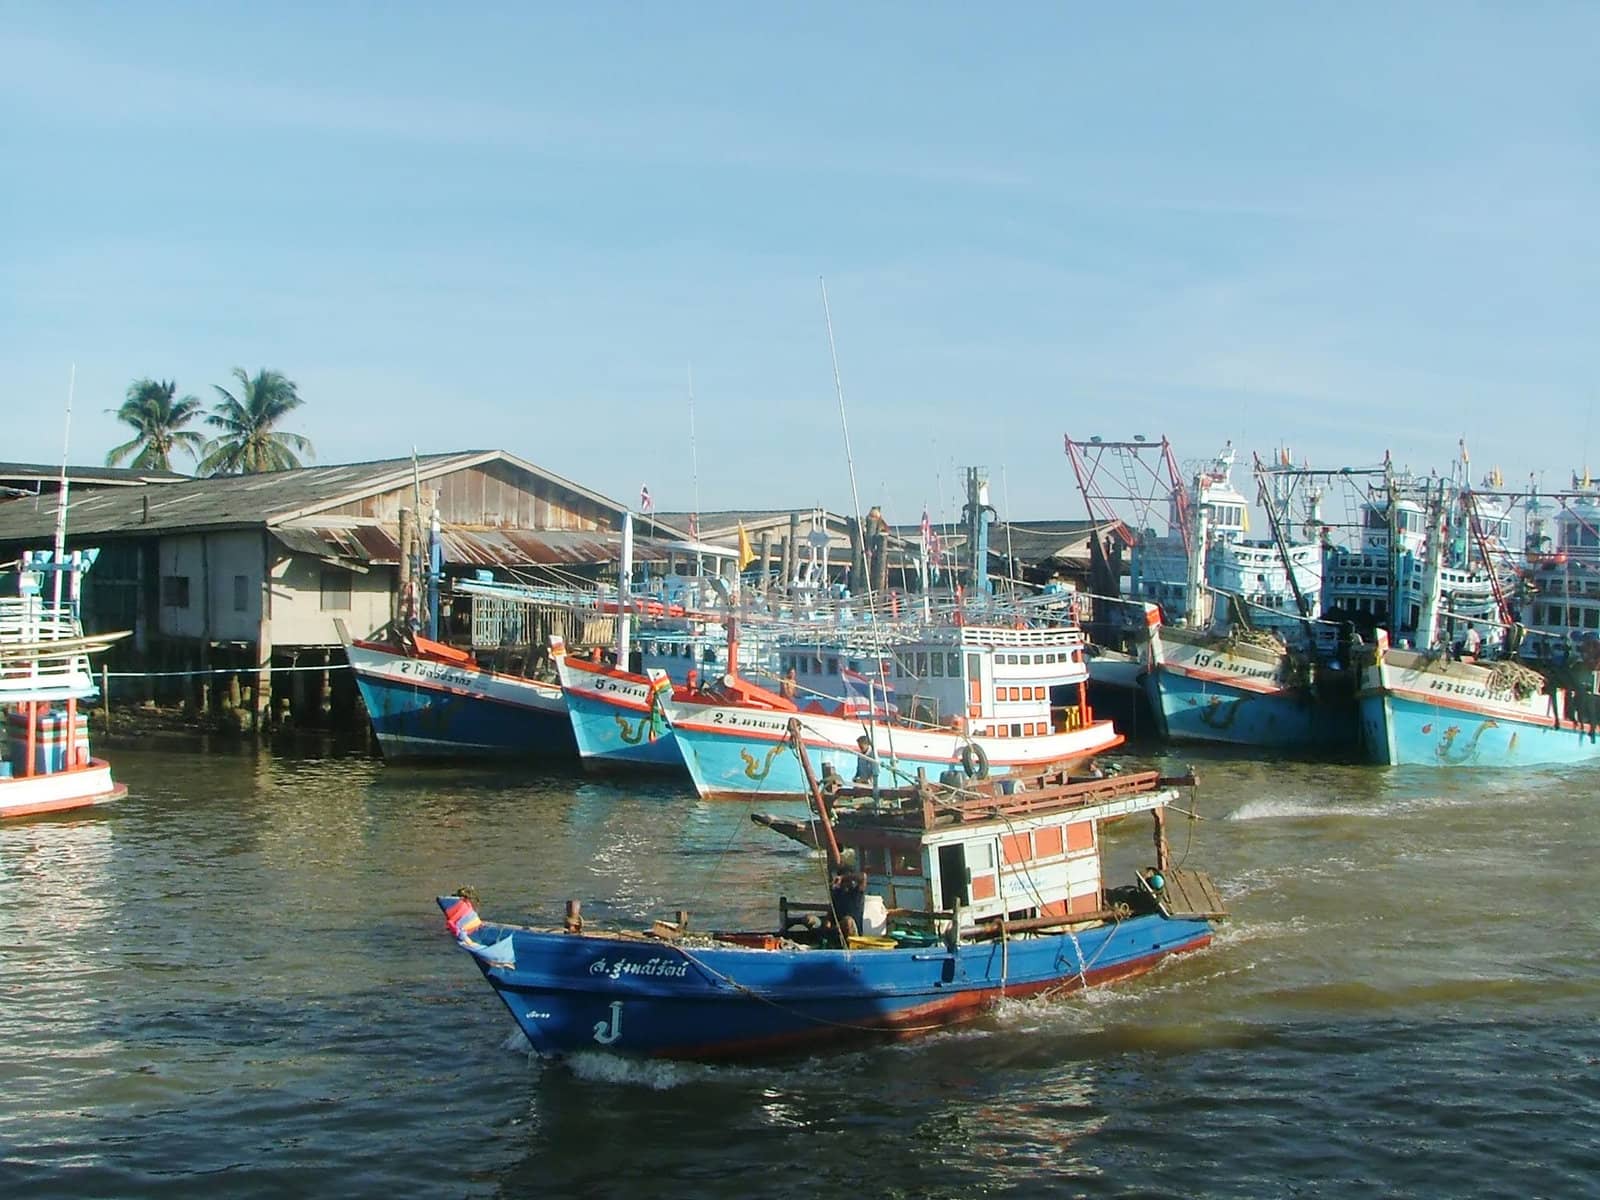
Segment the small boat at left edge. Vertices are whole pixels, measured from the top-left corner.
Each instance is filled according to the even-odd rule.
[[[79,702],[99,695],[89,657],[129,635],[125,632],[85,635],[78,614],[78,583],[94,562],[96,551],[27,551],[18,565],[16,596],[0,597],[0,707],[5,710],[6,754],[0,761],[0,819],[60,812],[103,804],[126,796],[127,786],[113,780],[109,763],[89,755],[87,713],[79,708]]]

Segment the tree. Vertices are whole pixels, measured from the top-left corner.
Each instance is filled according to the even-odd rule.
[[[275,430],[276,423],[303,403],[295,384],[278,371],[262,369],[252,378],[240,367],[232,371],[240,386],[237,396],[223,387],[214,385],[220,398],[206,422],[221,432],[205,445],[205,456],[199,463],[199,471],[213,475],[243,474],[292,469],[303,466],[299,455],[315,456],[311,441],[299,435]]]
[[[174,450],[182,450],[198,458],[206,441],[201,435],[183,428],[201,409],[201,402],[190,394],[175,399],[176,385],[174,381],[159,381],[143,378],[130,384],[124,401],[116,413],[117,418],[134,429],[137,436],[108,452],[105,465],[114,467],[131,458],[130,466],[135,469],[172,471],[170,456]]]

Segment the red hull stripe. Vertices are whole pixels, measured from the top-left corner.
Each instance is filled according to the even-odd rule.
[[[1208,933],[1189,942],[1107,968],[1089,970],[1084,975],[1027,985],[967,991],[922,1005],[898,1011],[883,1018],[846,1029],[825,1025],[776,1037],[662,1050],[661,1055],[706,1059],[741,1057],[876,1035],[899,1039],[919,1035],[930,1026],[947,1026],[974,1019],[1004,998],[1024,998],[1049,993],[1063,994],[1089,986],[1105,984],[1141,975],[1169,956],[1201,950],[1210,944],[1213,936]]]

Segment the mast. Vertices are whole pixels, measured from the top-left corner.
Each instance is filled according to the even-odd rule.
[[[1423,595],[1415,637],[1416,648],[1423,653],[1431,650],[1438,639],[1438,631],[1445,540],[1448,529],[1448,521],[1445,509],[1446,480],[1441,477],[1438,481],[1437,495],[1431,486],[1425,487],[1424,508],[1428,537],[1423,578]]]
[[[1284,567],[1299,614],[1305,624],[1308,640],[1311,636],[1310,622],[1312,615],[1310,603],[1301,588],[1293,567],[1278,507],[1278,497],[1270,492],[1267,485],[1268,470],[1257,454],[1255,464],[1259,498],[1268,516],[1270,530],[1281,561]]]
[[[71,415],[75,385],[75,362],[69,370],[69,391],[67,401],[56,519],[53,550],[53,603],[58,615],[62,604],[63,575],[65,567],[65,544],[69,488],[67,459],[69,452]]]
[[[990,589],[987,571],[988,545],[988,526],[994,519],[995,511],[989,502],[989,487],[987,474],[981,467],[968,467],[967,472],[967,501],[963,510],[971,556],[970,582],[974,592],[988,594]]]
[[[627,671],[631,650],[630,641],[630,615],[631,581],[634,547],[633,515],[631,510],[624,511],[618,581],[618,607],[616,641],[617,669]],[[730,671],[733,667],[732,658],[733,646],[730,641]]]

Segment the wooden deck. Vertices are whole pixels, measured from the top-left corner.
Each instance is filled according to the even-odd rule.
[[[1219,919],[1227,917],[1227,909],[1210,876],[1202,871],[1182,868],[1170,868],[1164,874],[1164,888],[1159,892],[1154,892],[1149,885],[1153,870],[1147,869],[1139,871],[1140,883],[1154,896],[1163,913],[1170,918]]]

